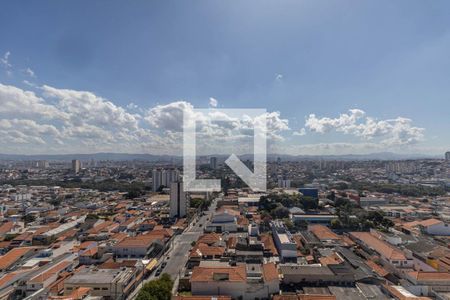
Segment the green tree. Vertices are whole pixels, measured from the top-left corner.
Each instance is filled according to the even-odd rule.
[[[289,216],[289,210],[286,208],[280,205],[280,206],[274,209],[272,213],[273,216],[278,219],[288,218]]]
[[[173,286],[173,282],[169,274],[163,273],[159,279],[153,280],[146,283],[139,292],[137,299],[142,300],[171,300],[171,294]]]

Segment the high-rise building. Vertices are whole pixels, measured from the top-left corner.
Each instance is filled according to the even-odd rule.
[[[45,169],[49,168],[49,162],[45,160],[41,160],[36,162],[36,167],[41,169]]]
[[[448,161],[450,161],[450,151],[447,151],[445,154],[445,159]]]
[[[183,189],[183,183],[179,181],[175,181],[177,182],[172,182],[170,186],[170,217],[172,218],[174,217],[181,218],[186,216],[188,207],[189,207],[189,201],[187,196]]]
[[[79,173],[81,168],[81,164],[80,160],[72,160],[72,170],[75,174]]]
[[[278,179],[278,187],[281,188],[290,188],[291,186],[291,180],[283,178],[279,178],[281,179]]]
[[[212,169],[216,169],[217,167],[217,157],[210,157],[210,168]]]
[[[171,183],[179,180],[180,176],[179,170],[175,169],[154,169],[152,172],[152,179],[153,191],[157,191],[161,186],[167,187],[171,187],[170,186]]]

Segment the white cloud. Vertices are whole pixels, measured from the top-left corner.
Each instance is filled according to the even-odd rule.
[[[36,77],[34,71],[30,68],[28,68],[24,70],[24,73],[29,76],[34,78]]]
[[[163,105],[158,105],[150,109],[146,115],[145,119],[150,125],[154,127],[165,131],[178,132],[182,132],[183,116],[183,112],[188,114],[195,119],[194,115],[193,106],[189,103],[185,101],[178,101]]]
[[[139,116],[134,114],[129,113],[123,108],[114,104],[111,102],[90,92],[65,89],[59,89],[45,85],[42,87],[45,97],[56,98],[58,101],[57,105],[58,109],[70,116],[69,124],[76,125],[87,123],[93,124],[99,126],[112,127],[117,128],[138,129],[138,124]]]
[[[276,74],[275,76],[275,80],[278,81],[282,81],[283,79],[283,75],[281,74]]]
[[[212,98],[209,98],[209,103],[210,107],[213,107],[214,108],[218,106],[218,101],[214,98],[210,97]]]
[[[294,130],[293,135],[298,136],[302,136],[306,135],[306,129],[304,128],[299,129],[301,130],[295,131]]]
[[[262,117],[239,120],[226,115],[216,109],[211,109],[205,114],[196,113],[192,104],[186,101],[177,101],[162,105],[157,105],[144,110],[133,103],[123,107],[91,92],[57,88],[44,85],[33,92],[8,85],[0,84],[0,136],[0,152],[21,153],[33,153],[118,152],[169,154],[181,155],[183,112],[187,113],[188,117],[197,121],[198,137],[204,147],[203,153],[229,153],[230,148],[234,153],[250,153],[252,149],[253,134],[255,126],[261,126]],[[403,117],[381,120],[366,116],[365,111],[354,109],[335,118],[318,117],[313,114],[307,117],[304,128],[291,133],[301,137],[308,131],[323,134],[330,132],[338,132],[358,137],[362,143],[328,143],[297,146],[287,143],[284,139],[285,133],[291,131],[288,120],[282,117],[280,112],[267,112],[265,116],[267,129],[268,145],[272,152],[297,154],[308,153],[317,154],[321,153],[328,154],[372,152],[396,149],[402,151],[421,141],[424,134],[424,129],[414,126],[412,120]],[[212,122],[218,114],[227,121]]]
[[[12,67],[11,63],[9,62],[9,58],[11,54],[8,50],[3,56],[4,57],[0,57],[0,63],[4,68],[8,69]]]
[[[333,131],[356,136],[366,140],[372,140],[376,139],[384,145],[389,146],[413,144],[423,140],[425,129],[413,126],[411,119],[400,117],[394,119],[378,120],[372,117],[366,117],[366,113],[359,109],[350,109],[349,113],[345,113],[336,118],[330,118],[326,117],[318,118],[315,114],[311,114],[306,118],[305,127],[311,131],[323,134]]]
[[[8,85],[4,85],[0,83],[0,118],[12,116],[17,117],[41,117],[49,119],[64,119],[68,117],[65,113],[60,111],[54,106],[47,103],[43,98],[39,97],[33,92],[29,91],[25,91],[16,87]]]

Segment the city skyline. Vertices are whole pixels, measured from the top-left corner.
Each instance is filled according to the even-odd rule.
[[[364,154],[382,152],[441,155],[450,149],[448,129],[448,79],[449,21],[444,12],[450,7],[443,1],[432,7],[421,2],[384,3],[376,6],[370,3],[341,2],[327,6],[310,2],[289,2],[281,8],[268,1],[260,5],[250,1],[231,4],[222,3],[190,2],[177,5],[139,2],[124,7],[113,1],[107,6],[94,2],[88,9],[75,3],[57,4],[44,1],[24,7],[17,3],[7,3],[0,14],[0,31],[3,38],[0,50],[0,132],[4,138],[0,144],[3,154],[62,154],[107,152],[181,155],[181,114],[184,109],[189,113],[195,108],[267,108],[269,144],[268,153],[296,155],[325,155]],[[221,154],[222,145],[218,142],[202,154]],[[404,3],[410,8],[404,12]]]

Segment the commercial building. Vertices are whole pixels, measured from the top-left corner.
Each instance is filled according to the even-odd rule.
[[[82,269],[64,282],[64,294],[68,295],[78,288],[83,287],[91,288],[90,296],[104,297],[108,299],[125,299],[127,295],[131,292],[135,284],[136,270],[124,267],[119,269],[106,269],[88,268]]]
[[[283,260],[288,259],[292,259],[297,258],[297,245],[294,240],[291,234],[284,225],[281,221],[274,221],[271,225],[273,238],[279,254]]]
[[[303,196],[311,197],[315,199],[318,199],[318,189],[316,188],[299,188],[299,192],[303,194]]]

